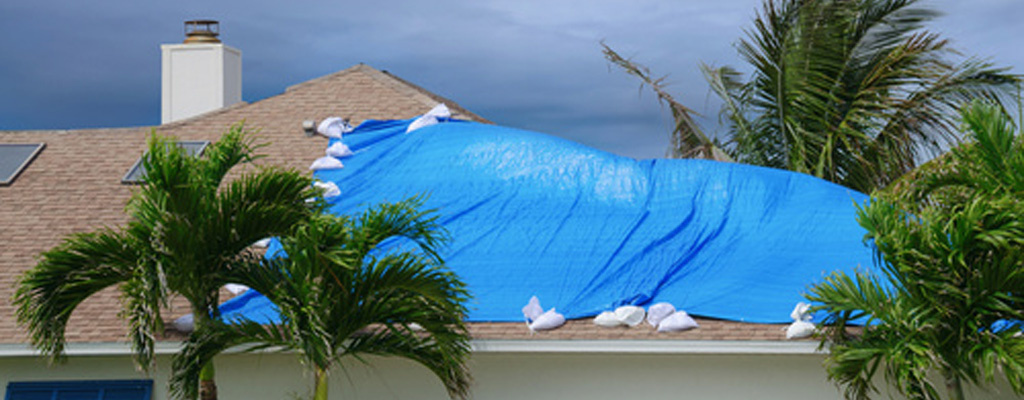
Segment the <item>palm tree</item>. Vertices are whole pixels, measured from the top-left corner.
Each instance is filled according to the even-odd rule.
[[[676,100],[667,90],[665,82],[666,77],[656,78],[648,68],[629,59],[624,58],[608,46],[602,41],[603,52],[609,61],[622,68],[629,74],[635,76],[641,80],[641,87],[647,85],[654,91],[660,103],[668,106],[675,122],[673,129],[670,146],[666,153],[667,158],[691,158],[706,159],[731,162],[732,158],[722,150],[721,145],[705,134],[694,118],[697,113]]]
[[[962,203],[971,197],[980,195],[993,196],[1015,196],[1019,198],[1024,194],[1024,153],[1020,153],[1024,147],[1017,143],[1013,133],[1013,122],[1003,111],[991,105],[975,102],[963,116],[965,125],[973,133],[975,140],[963,143],[902,177],[878,194],[913,212],[917,212],[925,207],[939,207],[948,209]]]
[[[728,131],[725,144],[697,139],[697,145],[723,147],[736,161],[806,173],[865,192],[882,187],[914,168],[922,157],[935,155],[955,138],[955,118],[960,107],[974,97],[1002,101],[1009,98],[1019,77],[972,58],[956,64],[948,59],[958,54],[939,35],[922,29],[937,13],[920,7],[917,0],[766,0],[745,40],[738,42],[738,52],[753,70],[746,83],[734,68],[701,66],[710,87],[724,102],[720,115]],[[678,124],[673,136],[698,139],[708,137],[687,112],[678,113],[672,108]],[[607,59],[626,67],[619,55],[605,46]],[[666,100],[660,80],[645,79]],[[683,147],[672,151],[679,156],[693,151]],[[673,144],[694,142],[690,140],[674,140]]]
[[[144,184],[132,195],[126,209],[130,219],[125,226],[72,235],[54,248],[42,254],[40,262],[22,276],[14,301],[18,322],[27,328],[33,344],[56,362],[64,358],[66,324],[76,307],[97,292],[110,287],[119,287],[123,305],[121,316],[128,321],[128,334],[137,364],[147,370],[153,365],[154,335],[163,332],[162,310],[168,306],[170,295],[177,294],[188,300],[196,326],[206,326],[217,313],[218,293],[232,269],[252,260],[248,250],[254,242],[266,237],[285,233],[298,221],[308,218],[314,212],[304,201],[314,195],[310,180],[296,172],[270,168],[261,168],[225,183],[225,178],[233,167],[253,160],[254,142],[240,124],[234,126],[215,143],[209,145],[201,157],[193,157],[177,146],[172,138],[152,135],[142,164],[145,170]],[[212,363],[203,370],[204,398],[216,398]]]
[[[446,236],[434,217],[418,210],[422,202],[414,198],[399,203],[378,205],[355,217],[320,216],[308,223],[299,225],[292,234],[280,240],[285,256],[269,259],[264,266],[249,264],[232,271],[234,281],[247,285],[265,296],[276,305],[280,313],[280,321],[257,321],[241,318],[201,326],[173,360],[172,393],[181,398],[195,398],[197,369],[222,351],[233,347],[248,351],[271,349],[296,352],[303,364],[314,371],[314,400],[327,400],[329,371],[347,357],[365,362],[364,355],[404,357],[424,365],[440,379],[451,397],[466,397],[470,379],[466,364],[469,353],[469,341],[465,323],[467,293],[464,284],[443,265],[437,249],[446,242]]]
[[[964,112],[964,120],[975,141],[953,152],[955,168],[935,171],[928,178],[929,188],[919,193],[938,196],[918,207],[916,216],[886,199],[874,198],[871,204],[859,210],[859,219],[875,249],[884,278],[861,272],[852,277],[837,272],[812,288],[809,298],[825,311],[823,346],[832,344],[826,365],[830,378],[845,387],[846,398],[865,398],[874,390],[871,379],[880,367],[889,383],[902,393],[914,399],[939,399],[939,393],[928,374],[939,371],[950,399],[963,399],[963,385],[992,382],[999,373],[1006,376],[1016,394],[1024,394],[1024,341],[1019,324],[1024,318],[1024,183],[1024,138],[1014,136],[1012,124],[998,106],[975,103]],[[865,323],[862,333],[854,335],[845,328],[854,320]]]

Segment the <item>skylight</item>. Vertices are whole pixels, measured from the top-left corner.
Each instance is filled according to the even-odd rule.
[[[14,180],[32,161],[42,150],[45,146],[45,143],[36,143],[32,144],[0,144],[0,186],[6,186],[11,184]]]
[[[140,157],[134,164],[128,172],[122,179],[122,183],[131,184],[140,183],[144,180],[145,174],[145,170],[142,164],[142,157]],[[175,144],[186,150],[189,155],[197,157],[201,156],[206,146],[211,142],[207,141],[180,141]]]

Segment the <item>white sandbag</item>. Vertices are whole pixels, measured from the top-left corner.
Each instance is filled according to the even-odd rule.
[[[676,312],[676,308],[671,303],[663,302],[650,306],[647,311],[647,322],[653,327],[657,327],[659,323]]]
[[[531,331],[541,331],[554,329],[561,326],[566,322],[565,317],[561,314],[556,312],[554,308],[540,315],[532,322],[528,326]]]
[[[810,321],[813,317],[807,313],[811,307],[810,303],[800,302],[796,304],[796,305],[790,316],[795,321]]]
[[[322,198],[327,199],[332,198],[340,195],[340,188],[333,182],[314,181],[313,186],[321,190],[322,192]]]
[[[677,311],[660,322],[657,331],[660,332],[674,332],[683,331],[700,327],[698,323],[684,311]]]
[[[341,138],[344,133],[351,132],[354,128],[340,117],[331,117],[322,121],[317,128],[317,132],[327,137],[334,138]]]
[[[538,296],[532,296],[529,301],[527,305],[522,308],[522,311],[528,323],[535,320],[543,314],[544,312],[537,297]]]
[[[422,116],[413,121],[407,128],[406,134],[407,133],[429,126],[437,124],[440,121],[435,117]]]
[[[447,106],[442,103],[437,105],[427,113],[414,120],[407,128],[406,133],[411,132],[424,127],[436,124],[442,119],[450,118],[451,114]]]
[[[624,324],[631,326],[636,326],[643,322],[646,314],[643,308],[635,306],[621,306],[615,310],[615,316]]]
[[[594,324],[599,326],[606,327],[615,327],[619,326],[623,324],[616,315],[614,311],[605,311],[600,314],[594,318]]]
[[[786,339],[796,339],[805,338],[810,336],[814,333],[815,329],[815,324],[807,321],[797,321],[788,326],[786,333]]]
[[[193,315],[190,313],[180,317],[176,319],[172,322],[172,326],[178,331],[184,333],[190,333],[194,330],[194,326]]]
[[[230,283],[227,284],[223,287],[232,294],[237,295],[246,291],[249,290],[249,287],[245,285]]]
[[[321,170],[336,169],[345,168],[341,161],[333,157],[326,156],[316,159],[311,165],[308,169],[316,171]]]
[[[326,149],[326,155],[337,158],[343,158],[348,157],[353,155],[353,153],[349,147],[343,143],[339,142],[335,142]]]

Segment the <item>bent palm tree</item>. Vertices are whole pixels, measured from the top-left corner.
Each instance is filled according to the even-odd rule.
[[[128,320],[128,334],[137,364],[145,370],[152,366],[155,335],[164,331],[161,309],[167,307],[169,295],[179,294],[189,302],[196,325],[203,326],[215,315],[219,289],[228,282],[229,271],[250,259],[247,248],[262,238],[287,232],[295,223],[308,217],[312,211],[304,202],[314,194],[309,179],[294,172],[266,167],[223,184],[225,177],[233,167],[253,160],[254,144],[240,125],[236,125],[206,149],[201,157],[190,156],[171,139],[152,135],[142,164],[146,171],[143,186],[134,193],[127,206],[129,220],[126,226],[73,235],[56,247],[42,254],[40,263],[24,274],[15,295],[18,322],[27,328],[33,344],[56,362],[64,358],[66,324],[75,308],[89,297],[106,288],[119,287],[123,305],[120,316]],[[204,391],[209,398],[216,398],[211,365],[204,372]]]
[[[444,267],[437,251],[446,239],[434,218],[418,210],[420,200],[412,199],[400,203],[379,205],[354,218],[322,216],[298,227],[291,235],[280,240],[286,256],[268,260],[265,266],[249,264],[233,271],[234,281],[250,286],[273,302],[280,312],[280,322],[239,319],[200,326],[173,362],[172,392],[183,398],[195,398],[197,367],[206,364],[217,354],[231,347],[241,346],[244,351],[271,349],[296,352],[304,364],[313,370],[315,379],[314,399],[327,400],[328,371],[347,357],[363,361],[363,355],[392,356],[408,358],[427,367],[440,379],[452,398],[466,396],[470,378],[465,365],[470,350],[465,322],[467,293],[462,282]],[[381,243],[398,236],[407,249],[414,246],[419,252],[377,248]]]
[[[859,222],[868,230],[867,238],[873,241],[884,279],[859,272],[854,278],[838,272],[811,289],[810,299],[826,311],[824,344],[833,342],[827,362],[829,378],[846,387],[846,398],[866,398],[873,390],[872,375],[881,367],[887,380],[905,395],[917,399],[939,399],[939,394],[928,372],[940,372],[950,398],[963,399],[963,383],[979,385],[1003,374],[1017,394],[1024,394],[1024,338],[1019,335],[1020,327],[1007,322],[1024,320],[1024,188],[1024,161],[1024,138],[1014,136],[1011,122],[997,106],[973,104],[963,116],[974,142],[954,152],[954,168],[934,171],[927,179],[931,190],[942,188],[953,190],[942,195],[940,202],[924,203],[913,217],[894,204],[877,198],[859,212]],[[851,321],[863,318],[868,322],[861,335],[850,335],[845,328]]]
[[[960,107],[973,98],[1010,99],[1019,77],[972,58],[958,64],[947,60],[956,53],[941,36],[924,30],[922,25],[938,14],[918,7],[919,0],[767,0],[745,39],[738,42],[739,55],[752,67],[753,73],[745,83],[733,68],[701,66],[708,83],[724,103],[720,115],[728,130],[728,151],[736,161],[807,173],[866,193],[884,186],[914,168],[923,155],[934,155],[955,138],[955,118]],[[703,131],[685,112],[677,117],[676,136],[697,137],[691,133]],[[609,60],[621,65],[615,52],[606,47],[605,54]],[[663,100],[658,81],[649,82]]]

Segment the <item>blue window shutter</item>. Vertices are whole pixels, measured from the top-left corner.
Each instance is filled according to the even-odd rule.
[[[151,400],[152,392],[152,380],[107,380],[105,381],[47,381],[25,382],[12,382],[8,384],[5,400]]]

